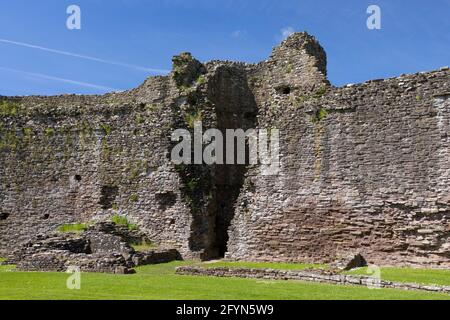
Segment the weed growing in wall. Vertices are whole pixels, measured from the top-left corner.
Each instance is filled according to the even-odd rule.
[[[105,135],[109,135],[110,134],[112,130],[110,125],[106,124],[100,124],[100,128]]]
[[[127,217],[120,215],[114,215],[113,217],[112,215],[111,222],[119,226],[126,226],[130,231],[137,230],[138,228],[136,224],[133,224],[128,221]]]
[[[133,203],[136,203],[137,202],[139,198],[137,194],[133,194],[129,197],[129,201]]]
[[[63,233],[80,233],[86,230],[88,226],[87,224],[83,223],[74,223],[72,224],[66,224],[62,225],[57,228],[57,231]]]
[[[0,116],[15,116],[18,114],[19,110],[19,105],[16,103],[9,101],[5,100],[1,100],[0,103]]]
[[[327,87],[324,85],[320,87],[314,94],[314,98],[318,99],[322,97],[327,91]]]
[[[197,79],[196,81],[196,85],[201,85],[205,83],[206,83],[206,77],[204,75],[200,75]]]
[[[312,121],[313,123],[317,123],[325,119],[328,115],[328,111],[324,108],[321,108],[315,112],[312,117]]]
[[[202,120],[202,114],[201,110],[193,110],[195,111],[185,113],[184,117],[187,124],[190,129],[194,128],[194,124],[197,122],[203,121]]]
[[[54,136],[55,132],[56,131],[52,128],[45,128],[44,131],[44,135],[48,137],[50,137]]]

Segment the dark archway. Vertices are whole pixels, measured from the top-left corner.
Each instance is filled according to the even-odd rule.
[[[226,146],[229,142],[226,138],[226,129],[241,129],[245,131],[249,129],[255,129],[257,126],[257,105],[253,94],[248,85],[248,80],[246,74],[241,68],[225,66],[218,69],[216,75],[210,82],[209,99],[215,106],[215,110],[217,117],[217,125],[219,130],[223,133],[224,139],[224,155],[226,155]],[[233,164],[227,163],[215,166],[213,181],[214,183],[215,197],[214,228],[211,252],[215,253],[214,259],[223,257],[227,251],[227,246],[229,238],[228,231],[234,217],[237,198],[243,185],[247,168],[249,156],[249,149],[247,145],[246,150],[246,160],[245,164],[238,164],[237,159],[237,142],[238,138],[235,138],[234,145],[235,145],[234,160]]]

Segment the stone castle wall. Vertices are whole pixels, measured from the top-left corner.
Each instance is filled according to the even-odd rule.
[[[328,262],[350,251],[360,252],[372,263],[392,265],[417,265],[450,266],[450,141],[448,136],[450,121],[449,70],[444,70],[339,88],[329,88],[319,94],[292,101],[291,95],[279,96],[271,103],[260,106],[260,127],[281,127],[281,174],[274,176],[262,176],[257,168],[250,168],[239,202],[230,233],[229,257],[256,260]]]
[[[1,128],[0,209],[4,216],[0,223],[0,249],[7,250],[37,234],[54,231],[60,224],[103,220],[115,214],[125,214],[147,232],[155,241],[188,251],[185,240],[189,233],[190,216],[186,204],[179,200],[179,179],[168,159],[171,120],[170,103],[170,82],[166,79],[156,79],[146,82],[139,90],[139,98],[135,92],[107,95],[103,97],[66,96],[45,98],[37,97],[27,97],[14,100],[16,110],[2,116]]]
[[[268,60],[255,65],[215,60],[203,65],[186,53],[174,58],[174,71],[167,77],[150,78],[138,88],[130,91],[99,96],[26,97],[1,99],[0,132],[0,250],[4,251],[36,234],[52,231],[62,223],[107,219],[114,214],[125,214],[157,243],[178,249],[185,258],[197,257],[205,259],[225,255],[233,259],[328,262],[349,251],[360,251],[371,264],[450,266],[450,155],[448,134],[450,125],[450,73],[448,69],[338,88],[332,87],[326,78],[326,54],[315,39],[305,34],[295,34],[276,48]],[[202,120],[204,129],[276,128],[280,130],[281,171],[279,175],[263,176],[259,166],[231,165],[173,165],[170,160],[172,143],[170,137],[174,129],[185,128],[191,131],[194,120]]]

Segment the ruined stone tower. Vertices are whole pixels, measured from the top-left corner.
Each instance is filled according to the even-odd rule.
[[[206,259],[225,256],[234,259],[279,261],[330,262],[343,253],[358,250],[372,264],[450,266],[450,153],[448,132],[450,128],[450,73],[448,69],[368,82],[339,88],[331,86],[326,77],[326,54],[317,41],[306,33],[296,33],[275,48],[269,60],[256,64],[216,61],[202,64],[187,53],[174,57],[174,69],[169,76],[150,78],[136,89],[101,96],[1,97],[0,108],[0,253],[10,251],[16,245],[39,233],[51,232],[64,223],[104,220],[115,214],[125,214],[158,245],[177,248],[184,257]],[[201,120],[204,128],[232,129],[275,128],[280,130],[281,171],[278,175],[264,176],[259,165],[174,165],[170,160],[173,129],[184,128],[191,130],[195,120]]]

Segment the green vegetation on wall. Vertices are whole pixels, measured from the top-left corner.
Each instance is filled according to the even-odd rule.
[[[19,108],[19,105],[17,103],[6,100],[1,100],[0,103],[0,116],[15,116],[18,114],[20,106]]]
[[[312,117],[312,121],[315,123],[319,122],[325,119],[328,115],[328,111],[324,108],[320,108],[314,113]]]
[[[100,128],[105,135],[109,135],[110,134],[112,130],[110,125],[106,124],[100,124]]]
[[[8,130],[1,130],[0,133],[0,149],[5,149],[5,148],[13,150],[17,149],[19,143],[19,139],[15,128]]]
[[[129,201],[133,203],[136,203],[137,202],[139,198],[137,194],[133,194],[129,197]]]
[[[136,224],[133,224],[129,222],[126,216],[119,215],[115,215],[111,217],[111,222],[119,226],[126,226],[130,231],[137,230],[138,228]]]
[[[200,110],[194,110],[194,111],[187,113],[185,113],[184,117],[187,124],[189,128],[193,129],[196,122],[202,121],[202,111]]]
[[[83,223],[74,223],[72,224],[65,224],[58,227],[57,230],[58,232],[67,233],[80,233],[86,230],[88,226],[87,224]]]
[[[49,127],[50,128],[45,128],[44,131],[45,136],[50,137],[51,137],[55,134],[55,130],[54,129]]]

